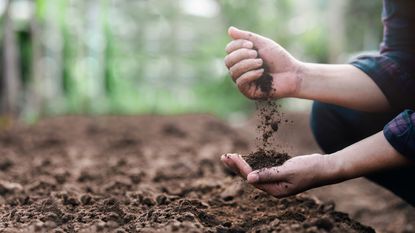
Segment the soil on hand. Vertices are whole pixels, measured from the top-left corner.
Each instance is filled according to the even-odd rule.
[[[281,165],[291,157],[286,153],[283,153],[277,152],[273,150],[260,150],[255,152],[254,152],[247,155],[248,156],[243,156],[243,157],[253,170],[257,170],[263,168],[268,168]]]
[[[47,119],[31,127],[20,127],[0,132],[0,232],[273,232],[374,232],[370,228],[350,219],[347,214],[335,211],[333,203],[323,203],[307,195],[278,199],[274,198],[240,181],[238,177],[230,175],[220,162],[219,156],[225,151],[239,151],[245,153],[252,149],[243,134],[239,134],[224,123],[205,114],[169,117],[146,116],[138,117],[100,117],[96,118],[64,117]]]
[[[265,94],[269,95],[272,89],[272,84],[273,80],[272,76],[268,73],[264,72],[264,74],[259,78],[255,81],[256,86]]]

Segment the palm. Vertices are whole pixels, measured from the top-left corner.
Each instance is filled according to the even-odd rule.
[[[240,175],[241,176],[246,179],[249,173],[253,171],[252,169],[240,155],[232,154],[225,154],[227,155],[223,155],[221,159],[224,164],[229,168]],[[263,191],[275,196],[279,196],[276,194],[285,193],[287,192],[287,188],[288,186],[291,190],[293,188],[291,183],[284,181],[280,182],[276,182],[268,184],[254,184],[255,187]],[[287,195],[282,195],[285,196]]]
[[[322,155],[318,154],[308,155],[295,157],[285,162],[282,166],[259,170],[260,182],[252,184],[257,188],[277,197],[283,197],[299,193],[313,187],[319,186],[324,184],[319,173],[322,169],[321,165],[325,163],[322,160]],[[239,173],[243,177],[249,180],[248,174],[252,173],[252,169],[239,155],[229,154],[221,158],[224,164],[234,171]]]

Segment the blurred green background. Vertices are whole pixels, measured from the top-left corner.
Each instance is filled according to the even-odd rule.
[[[29,120],[48,115],[63,114],[133,114],[152,113],[171,114],[187,112],[208,112],[227,118],[247,116],[253,110],[254,104],[239,93],[228,76],[223,62],[224,48],[229,41],[226,31],[232,25],[268,36],[278,42],[295,56],[304,61],[338,63],[345,62],[360,51],[372,51],[377,49],[382,37],[382,27],[380,19],[382,1],[340,0],[174,0],[0,0],[1,25],[0,29],[1,71],[0,75],[1,101],[0,110],[2,115],[17,117]],[[307,109],[309,102],[285,100],[288,109]]]

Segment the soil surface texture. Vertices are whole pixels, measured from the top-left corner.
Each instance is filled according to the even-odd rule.
[[[263,168],[268,168],[281,165],[291,157],[286,153],[283,153],[277,152],[273,150],[263,151],[265,150],[259,150],[248,155],[243,157],[253,170],[257,170]]]
[[[219,159],[221,154],[232,151],[246,153],[253,149],[244,134],[240,134],[221,121],[206,115],[187,115],[170,117],[152,116],[128,117],[62,117],[46,119],[31,127],[16,127],[0,132],[0,232],[230,232],[373,232],[372,228],[363,225],[349,218],[347,214],[335,211],[333,202],[325,203],[305,194],[287,198],[277,199],[250,186],[224,168]]]

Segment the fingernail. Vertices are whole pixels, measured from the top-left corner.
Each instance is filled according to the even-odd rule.
[[[259,181],[259,175],[255,172],[251,172],[253,173],[248,174],[247,179],[248,182],[251,183],[255,183]]]
[[[257,52],[255,50],[251,50],[249,53],[250,56],[255,57],[257,56]]]
[[[261,65],[263,62],[263,60],[261,59],[256,59],[257,64]]]
[[[251,48],[253,46],[252,42],[248,41],[247,41],[243,43],[243,46],[246,47]]]

